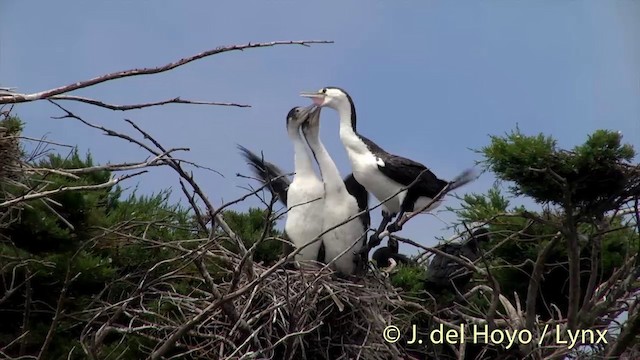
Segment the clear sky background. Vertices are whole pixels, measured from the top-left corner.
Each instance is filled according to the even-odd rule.
[[[208,58],[163,74],[118,80],[73,93],[117,104],[157,101],[179,96],[188,99],[245,103],[252,105],[249,109],[182,105],[173,105],[121,113],[69,102],[63,104],[87,120],[133,134],[122,119],[132,119],[168,147],[191,147],[191,152],[180,156],[220,171],[225,177],[195,169],[196,178],[216,205],[240,197],[249,181],[235,176],[236,172],[250,174],[234,146],[242,143],[288,171],[293,169],[292,147],[285,133],[285,116],[291,107],[310,103],[297,94],[330,85],[343,87],[351,94],[357,107],[359,131],[389,151],[423,162],[441,177],[449,180],[481,158],[471,150],[487,145],[491,134],[502,134],[518,126],[527,134],[542,132],[558,138],[561,147],[572,147],[584,141],[589,133],[601,128],[620,130],[628,141],[640,150],[640,1],[489,1],[475,2],[425,1],[327,1],[301,4],[293,1],[178,2],[113,0],[108,2],[70,1],[0,1],[0,86],[17,87],[19,92],[36,92],[114,71],[160,65],[221,45],[263,41],[315,39],[336,41],[332,45],[289,46],[228,53]],[[90,150],[99,163],[141,160],[148,155],[133,145],[107,137],[70,119],[53,120],[61,111],[44,101],[16,106],[14,112],[26,122],[25,135],[77,145],[82,153]],[[426,245],[434,245],[436,236],[450,236],[445,223],[426,214],[408,222],[401,234]],[[323,112],[322,139],[345,176],[351,170],[338,136],[337,113],[328,109]],[[155,170],[126,184],[147,193],[178,185],[178,176],[169,171]],[[495,179],[487,173],[477,181],[457,192],[485,192]],[[241,211],[259,202],[251,199],[233,208]],[[450,214],[438,215],[447,222],[453,220]],[[456,205],[451,197],[445,204]],[[181,191],[175,187],[176,200]]]

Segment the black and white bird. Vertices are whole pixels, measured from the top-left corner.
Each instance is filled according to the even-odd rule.
[[[397,240],[392,236],[390,236],[387,246],[378,248],[372,255],[372,259],[378,268],[384,272],[389,273],[399,264],[414,264],[416,263],[405,255],[399,253],[399,244]]]
[[[325,262],[332,264],[332,268],[345,275],[353,275],[366,269],[367,258],[359,252],[366,244],[366,237],[370,223],[368,211],[368,191],[352,177],[343,182],[338,169],[319,137],[320,123],[319,119],[321,108],[317,107],[317,111],[313,112],[302,126],[303,134],[318,164],[324,185],[325,193],[324,197],[323,232],[327,232],[322,237],[325,253]],[[364,213],[358,216],[364,209]],[[352,220],[345,223],[348,219]]]
[[[444,289],[461,289],[468,284],[473,275],[471,271],[459,263],[449,258],[436,253],[427,268],[427,277],[425,281],[425,288],[431,291],[438,291]],[[456,257],[468,259],[473,262],[480,258],[480,248],[482,244],[490,241],[491,237],[488,228],[481,227],[473,230],[465,242],[459,243],[450,242],[436,246],[435,248],[445,253]]]
[[[390,233],[398,231],[403,227],[398,223],[406,216],[415,211],[429,212],[443,203],[441,199],[429,205],[436,196],[447,186],[449,191],[464,185],[475,179],[473,171],[469,170],[465,171],[452,182],[448,182],[439,178],[421,163],[399,156],[388,153],[374,142],[359,134],[356,129],[356,110],[353,100],[347,92],[337,87],[326,87],[317,92],[307,93],[302,93],[301,96],[312,98],[314,103],[321,107],[329,107],[337,111],[340,119],[340,137],[349,157],[355,179],[380,201],[385,203],[382,206],[382,222],[374,234],[370,238],[366,252],[379,244],[382,238]],[[387,227],[390,221],[397,216],[396,221]],[[409,189],[405,188],[413,183]]]
[[[269,183],[270,188],[287,207],[287,216],[285,224],[285,235],[292,243],[295,248],[301,248],[306,245],[295,257],[295,261],[307,260],[323,261],[321,240],[313,241],[322,233],[324,206],[324,184],[314,170],[312,157],[308,151],[306,142],[300,132],[300,127],[317,108],[313,106],[292,108],[287,115],[286,122],[287,131],[294,148],[294,165],[295,173],[291,182],[277,166],[267,162],[244,147],[239,146],[243,155],[258,177],[265,183]]]

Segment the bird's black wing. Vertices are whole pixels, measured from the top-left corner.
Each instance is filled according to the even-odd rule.
[[[428,267],[428,277],[435,279],[448,279],[453,272],[462,265],[446,257],[439,254],[435,254]],[[454,256],[459,256],[461,252],[461,245],[454,243],[446,243],[436,246],[435,248],[447,254]]]
[[[382,159],[385,165],[377,165],[380,171],[391,179],[405,186],[410,185],[418,176],[422,177],[420,181],[413,185],[416,190],[429,196],[434,197],[447,185],[446,181],[440,179],[425,166],[412,160],[402,157],[394,155],[389,155],[386,159]]]
[[[250,166],[254,174],[265,184],[270,183],[269,188],[273,194],[275,194],[284,205],[287,206],[287,191],[291,182],[290,180],[280,168],[273,164],[264,160],[264,159],[241,145],[237,145],[238,149],[240,150],[242,155]]]
[[[358,205],[358,208],[362,211],[368,208],[369,194],[365,188],[356,180],[352,173],[348,175],[348,176],[344,178],[344,183],[347,190],[356,200]],[[360,219],[364,225],[365,229],[368,229],[370,225],[370,215],[369,210],[360,215]]]
[[[424,165],[410,159],[388,153],[373,142],[365,137],[361,137],[371,152],[376,156],[381,159],[384,165],[379,164],[378,169],[386,176],[400,184],[406,186],[410,185],[419,175],[422,179],[412,187],[419,192],[434,197],[447,185],[446,181],[440,179]]]

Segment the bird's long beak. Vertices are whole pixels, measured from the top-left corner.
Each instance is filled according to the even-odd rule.
[[[314,104],[320,106],[322,106],[323,102],[324,102],[325,94],[324,94],[320,92],[302,92],[301,91],[300,96],[310,98],[312,99]]]
[[[299,115],[301,117],[307,118],[312,112],[316,107],[317,106],[313,104],[311,105],[310,105],[301,109]]]
[[[314,104],[310,106],[311,108],[307,119],[306,122],[311,125],[315,126],[318,124],[320,115],[322,109],[323,108]]]
[[[314,126],[314,127],[319,125],[318,124],[320,119],[320,111],[323,109],[319,106],[317,106],[314,104],[307,106],[303,111],[305,117],[303,127]]]

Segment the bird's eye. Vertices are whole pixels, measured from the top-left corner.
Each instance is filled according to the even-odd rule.
[[[325,93],[326,95],[327,90],[325,87],[323,90],[322,88],[322,93]]]

